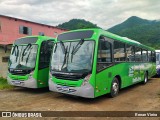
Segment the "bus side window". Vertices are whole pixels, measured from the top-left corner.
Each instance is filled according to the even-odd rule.
[[[155,52],[152,51],[151,54],[151,62],[156,62],[156,57]]]
[[[127,61],[131,62],[135,61],[135,54],[134,56],[135,52],[135,47],[127,44],[126,47],[126,51]]]
[[[115,62],[120,61],[125,61],[125,44],[121,42],[115,41],[114,42],[114,60]]]
[[[156,61],[159,61],[159,53],[156,53]]]
[[[135,61],[141,62],[142,61],[142,57],[141,54],[142,56],[141,48],[137,47],[135,49]]]
[[[53,43],[50,41],[44,41],[43,43],[42,41],[40,52],[39,65],[39,69],[43,69],[44,68],[49,67],[51,52],[53,47]]]
[[[111,55],[112,49],[112,44],[108,41],[104,39],[100,39],[99,42],[98,52],[97,67],[97,71],[99,71],[109,66],[112,62],[112,53]]]
[[[142,60],[143,62],[147,62],[148,57],[147,50],[142,49]]]
[[[156,54],[156,64],[159,65],[160,63],[160,53],[158,51]]]
[[[148,61],[151,62],[152,60],[151,55],[151,51],[148,51]]]

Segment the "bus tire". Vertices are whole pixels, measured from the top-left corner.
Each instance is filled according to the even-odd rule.
[[[143,84],[146,84],[148,81],[148,76],[147,72],[145,72]]]
[[[112,82],[111,86],[110,97],[112,97],[112,98],[117,96],[119,92],[119,87],[120,87],[118,78],[116,77],[115,77]]]

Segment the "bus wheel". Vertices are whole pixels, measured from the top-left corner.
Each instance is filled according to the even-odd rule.
[[[117,96],[119,92],[119,83],[118,78],[115,77],[112,82],[111,87],[110,97],[112,97],[112,98]]]
[[[148,76],[147,72],[145,72],[143,84],[146,84],[148,81]]]

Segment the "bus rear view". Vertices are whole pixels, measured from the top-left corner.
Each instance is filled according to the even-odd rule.
[[[47,87],[48,85],[48,76],[50,57],[54,39],[49,37],[43,36],[29,36],[31,37],[26,37],[18,39],[17,39],[13,45],[11,52],[11,53],[8,66],[8,71],[7,80],[10,85],[25,87],[30,88],[38,88]]]

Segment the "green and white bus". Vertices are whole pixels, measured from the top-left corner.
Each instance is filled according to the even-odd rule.
[[[82,30],[77,30],[66,32],[62,34],[58,35],[54,46],[50,66],[49,90],[53,91],[87,98],[93,98],[109,93],[111,97],[116,97],[120,89],[140,82],[146,83],[152,76],[156,74],[155,54],[155,50],[140,43],[125,37],[121,37],[101,29],[80,29]]]
[[[17,39],[14,43],[12,47],[11,54],[9,59],[8,70],[7,80],[10,85],[25,87],[30,88],[37,88],[48,87],[49,68],[50,58],[53,46],[55,40],[56,39],[45,36],[27,36],[29,37],[25,37]]]

